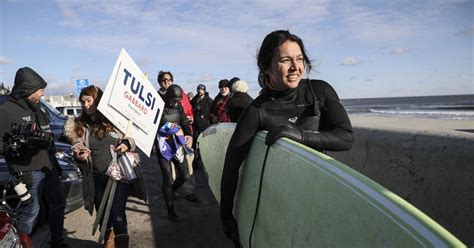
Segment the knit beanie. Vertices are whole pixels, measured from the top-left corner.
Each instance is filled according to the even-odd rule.
[[[219,88],[226,87],[228,87],[229,83],[229,81],[227,79],[223,79],[219,81]]]
[[[239,80],[235,82],[232,86],[232,91],[236,92],[240,92],[245,93],[248,91],[248,86],[246,82],[247,81],[241,80]]]
[[[15,98],[18,99],[30,96],[33,93],[39,89],[46,88],[47,84],[45,80],[38,74],[35,71],[28,67],[24,67],[17,70],[16,74],[13,87],[10,95]]]

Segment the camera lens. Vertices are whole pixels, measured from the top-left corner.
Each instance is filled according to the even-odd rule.
[[[30,204],[32,201],[31,195],[27,189],[25,184],[22,182],[20,182],[14,186],[14,189],[16,193],[19,197],[22,203],[25,204]]]

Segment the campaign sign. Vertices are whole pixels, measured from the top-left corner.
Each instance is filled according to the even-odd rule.
[[[82,89],[83,88],[89,86],[89,82],[88,79],[78,79],[74,82],[76,83],[76,94],[79,96]]]
[[[112,73],[107,84],[100,102],[97,109],[108,118],[117,128],[128,136],[134,138],[137,146],[148,156],[150,155],[164,106],[163,101],[154,87],[145,75],[135,63],[125,50],[122,48]]]

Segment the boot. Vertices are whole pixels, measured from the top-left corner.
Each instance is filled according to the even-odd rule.
[[[129,235],[125,234],[122,234],[115,236],[114,240],[116,248],[128,248],[129,246]]]
[[[108,228],[110,229],[106,229],[106,231],[104,239],[104,248],[114,248],[114,240],[115,236],[112,228]]]

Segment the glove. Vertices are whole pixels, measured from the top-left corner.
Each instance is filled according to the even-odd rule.
[[[286,125],[282,125],[271,129],[267,135],[265,140],[265,144],[267,145],[271,145],[276,142],[279,138],[284,137],[286,137],[301,143],[303,141],[303,137],[301,131],[297,128],[292,126]]]
[[[223,226],[223,230],[227,238],[228,238],[233,241],[233,242],[236,247],[240,247],[238,227],[237,223],[234,217],[232,215],[231,218],[221,219],[222,221]]]

